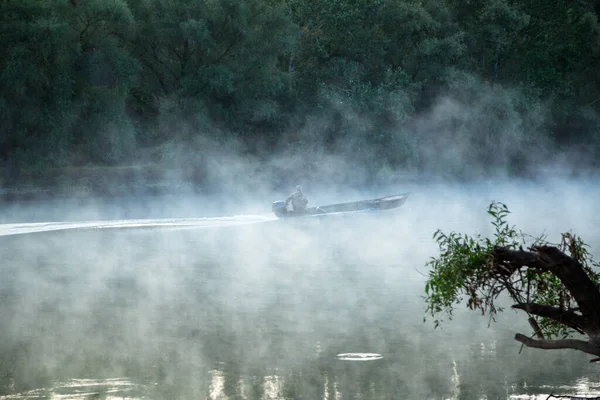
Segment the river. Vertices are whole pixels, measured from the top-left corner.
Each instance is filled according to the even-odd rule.
[[[495,184],[464,187],[443,186],[410,188],[411,195],[403,208],[381,214],[362,214],[330,219],[276,220],[269,212],[208,217],[192,217],[50,220],[21,222],[6,216],[0,228],[1,279],[0,284],[0,399],[544,399],[551,395],[600,395],[600,369],[584,354],[571,351],[547,351],[523,348],[513,338],[515,332],[531,334],[524,315],[506,310],[490,325],[488,318],[460,309],[437,330],[424,316],[423,289],[427,262],[437,251],[431,235],[438,229],[488,233],[492,230],[485,212],[490,200],[504,201],[513,212],[509,221],[531,234],[546,234],[553,240],[563,230],[581,234],[594,251],[598,246],[596,207],[600,185],[562,182],[553,184]]]

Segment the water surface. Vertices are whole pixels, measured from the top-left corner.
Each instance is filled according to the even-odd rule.
[[[437,251],[430,236],[436,228],[486,230],[485,204],[489,199],[464,195],[460,201],[448,202],[448,197],[415,193],[398,212],[327,220],[279,221],[266,214],[211,218],[143,219],[17,223],[0,225],[0,250],[2,277],[0,284],[0,399],[399,399],[448,399],[545,398],[550,394],[598,394],[599,367],[587,364],[589,357],[577,352],[524,349],[513,338],[515,332],[530,333],[523,315],[509,311],[488,327],[488,319],[459,309],[454,319],[435,331],[430,321],[423,322],[424,263]],[[560,215],[545,227],[550,234],[557,226],[576,224],[585,231],[595,221],[580,208]],[[538,227],[525,203],[517,203],[514,218],[527,227]],[[533,212],[536,217],[553,211],[541,206]],[[556,192],[545,192],[556,206]]]

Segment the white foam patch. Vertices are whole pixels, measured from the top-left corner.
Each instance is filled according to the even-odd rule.
[[[338,360],[349,361],[368,361],[379,360],[383,358],[382,354],[374,353],[342,353],[337,355]]]

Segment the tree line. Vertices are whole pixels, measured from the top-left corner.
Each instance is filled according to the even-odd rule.
[[[165,163],[182,148],[200,155],[209,148],[235,142],[237,151],[263,158],[284,151],[305,156],[308,168],[316,156],[340,153],[374,169],[403,168],[460,175],[473,166],[491,169],[508,165],[518,173],[537,163],[550,160],[560,152],[580,163],[594,163],[600,146],[600,31],[597,0],[559,0],[549,3],[530,0],[201,0],[1,0],[0,5],[0,157],[7,179],[17,179],[25,173],[72,166],[111,166],[138,163]]]

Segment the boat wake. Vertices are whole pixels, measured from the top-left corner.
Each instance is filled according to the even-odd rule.
[[[82,400],[102,398],[107,399],[145,399],[151,390],[150,386],[135,383],[128,378],[115,378],[111,379],[75,379],[65,382],[56,382],[52,387],[36,389],[22,393],[4,396],[0,396],[0,400],[58,399],[69,400]]]
[[[136,228],[172,228],[176,229],[222,227],[252,224],[267,222],[276,220],[276,217],[268,215],[236,215],[238,216],[218,217],[192,218],[162,219],[133,219],[63,222],[14,223],[4,224],[0,224],[0,236],[4,236],[55,231],[81,229],[113,229]]]

